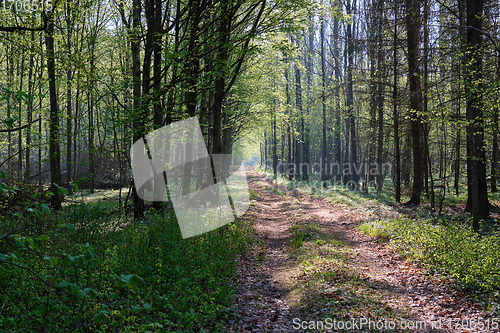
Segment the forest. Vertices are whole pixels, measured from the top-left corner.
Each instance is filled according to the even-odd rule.
[[[0,332],[293,332],[297,331],[404,332],[500,332],[500,2],[485,0],[1,0],[0,9]]]

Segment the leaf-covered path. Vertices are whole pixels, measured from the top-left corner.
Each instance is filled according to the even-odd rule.
[[[255,242],[249,255],[240,258],[237,273],[237,291],[234,301],[239,319],[231,321],[227,331],[236,332],[291,332],[304,331],[298,326],[314,328],[317,321],[333,324],[333,320],[354,324],[352,331],[361,332],[400,331],[422,332],[500,332],[495,326],[493,318],[488,316],[470,294],[449,287],[446,280],[428,275],[417,265],[401,257],[381,243],[362,234],[355,226],[361,216],[320,199],[310,197],[275,186],[252,170],[249,179],[249,185],[254,197],[253,204],[246,216],[253,220]],[[313,252],[316,258],[301,263],[300,257],[308,250],[297,251],[301,247]],[[332,330],[320,329],[316,331],[347,331],[336,324]],[[304,244],[310,238],[316,239],[308,248]],[[298,230],[310,230],[314,224],[315,231],[297,233]],[[361,326],[361,320],[371,320]],[[312,233],[323,238],[309,237]],[[482,330],[476,325],[485,325]],[[330,241],[337,245],[332,247]]]

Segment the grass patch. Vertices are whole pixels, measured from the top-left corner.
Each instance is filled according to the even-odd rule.
[[[386,229],[386,225],[379,220],[377,221],[371,221],[363,223],[357,226],[357,227],[360,231],[366,235],[377,238],[387,240],[389,239],[389,235]]]

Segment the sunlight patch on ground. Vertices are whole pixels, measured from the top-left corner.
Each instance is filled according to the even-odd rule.
[[[65,196],[65,202],[63,202],[63,206],[68,206],[76,204],[92,204],[106,207],[111,209],[115,207],[118,203],[120,195],[120,189],[102,189],[104,190],[97,189],[91,194],[89,190],[85,189],[71,195]],[[127,198],[128,188],[121,188],[121,198],[122,202]]]

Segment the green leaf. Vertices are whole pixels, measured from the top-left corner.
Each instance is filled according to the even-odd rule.
[[[41,241],[48,241],[50,238],[46,235],[42,235],[38,237],[37,236],[36,240]]]
[[[8,255],[4,254],[0,254],[0,260],[6,260],[10,257]]]
[[[27,208],[26,211],[30,213],[32,213],[38,218],[39,218],[43,217],[43,213],[39,210],[35,208]]]
[[[76,233],[76,229],[74,225],[69,223],[67,224],[63,224],[60,226],[66,229],[71,233]]]
[[[144,310],[145,308],[148,312],[149,311],[153,310],[152,306],[150,304],[146,303],[143,304]]]
[[[83,299],[85,296],[86,295],[84,291],[79,288],[76,284],[69,284],[69,289],[71,293],[75,295],[77,299]]]
[[[131,308],[133,312],[137,312],[141,310],[142,308],[139,306],[134,305],[134,306],[131,307]]]
[[[67,189],[63,187],[58,187],[58,194],[61,194],[68,195],[69,193]]]
[[[54,257],[48,256],[44,256],[43,259],[50,262],[51,265],[56,266],[58,262],[58,259]]]
[[[136,288],[139,283],[140,282],[144,282],[144,280],[140,277],[135,274],[131,275],[122,275],[117,278],[124,283],[127,287],[132,288]]]
[[[6,179],[6,174],[4,172],[0,171],[0,179]]]
[[[70,182],[69,184],[73,187],[73,190],[75,193],[79,191],[79,189],[78,184],[74,182]]]
[[[54,287],[59,288],[67,288],[69,285],[69,283],[64,281],[59,283]]]
[[[47,214],[51,213],[50,212],[50,209],[47,204],[41,204],[42,211],[46,213]]]
[[[8,128],[13,128],[14,123],[14,119],[11,117],[8,118],[3,121],[5,123]]]
[[[86,249],[85,253],[86,251],[90,256],[91,258],[95,257],[95,253],[93,249],[88,242],[85,246],[85,251]]]
[[[96,289],[90,288],[85,288],[84,291],[85,294],[89,296],[90,299],[94,299],[95,298],[100,297],[100,293],[95,290]]]
[[[39,210],[38,209],[34,209],[34,213],[36,217],[40,219],[41,218],[43,217],[43,213]]]
[[[95,315],[94,314],[93,321],[96,324],[100,324],[108,321],[108,318],[109,312],[105,310],[101,310],[100,312]]]

